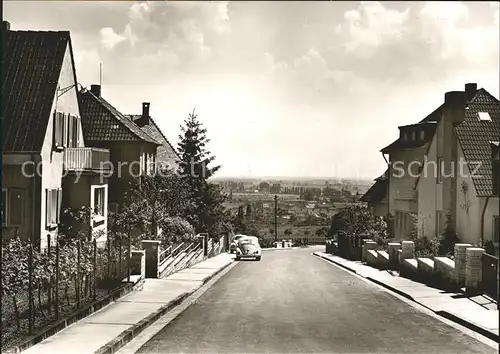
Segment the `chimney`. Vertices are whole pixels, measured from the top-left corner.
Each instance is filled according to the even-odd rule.
[[[477,90],[477,83],[466,83],[465,86],[465,94],[467,102],[469,102],[475,97]]]
[[[6,21],[3,21],[2,25],[3,29],[3,30],[8,31],[10,31],[11,26],[10,22]]]
[[[439,167],[437,172],[441,174],[442,189],[441,190],[442,210],[448,213],[450,217],[449,221],[452,228],[456,230],[457,212],[457,205],[458,197],[457,192],[458,156],[457,139],[455,131],[455,127],[463,122],[465,118],[466,95],[464,91],[452,91],[446,93],[442,113],[442,117],[436,133],[437,137],[437,157],[443,160],[441,165],[442,171]]]
[[[101,86],[96,84],[92,84],[94,85],[91,85],[91,89],[90,91],[97,97],[101,97]]]
[[[144,118],[148,118],[149,120],[149,113],[150,103],[148,102],[143,102],[142,105],[142,117]]]
[[[444,118],[451,122],[454,126],[458,125],[464,121],[465,117],[466,93],[462,91],[450,91],[445,94],[444,111]]]
[[[141,127],[149,124],[150,112],[149,114],[150,104],[149,102],[143,102],[142,105],[142,114],[140,118],[136,121],[136,124]]]

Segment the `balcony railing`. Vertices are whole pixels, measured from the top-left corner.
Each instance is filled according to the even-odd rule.
[[[98,171],[109,170],[111,167],[109,162],[110,156],[109,150],[105,149],[90,147],[80,147],[76,148],[66,148],[64,155],[64,165],[66,170],[73,171]]]

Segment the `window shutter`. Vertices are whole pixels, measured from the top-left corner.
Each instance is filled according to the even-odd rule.
[[[67,131],[68,137],[68,142],[67,146],[69,147],[73,147],[73,130],[74,126],[73,121],[73,116],[68,114],[67,118],[68,122],[68,127]]]
[[[59,133],[61,142],[60,146],[67,146],[67,119],[64,113],[59,113],[60,126],[60,130]]]
[[[60,147],[62,146],[61,135],[62,127],[61,125],[60,114],[59,112],[55,112],[54,115],[54,131],[53,133],[55,145],[56,147]]]
[[[75,147],[81,146],[80,145],[80,140],[81,122],[81,118],[79,117],[75,117],[75,136],[74,140],[75,142]]]
[[[56,221],[59,225],[60,221],[60,218],[62,202],[62,189],[58,189],[57,192],[57,199],[56,216]]]

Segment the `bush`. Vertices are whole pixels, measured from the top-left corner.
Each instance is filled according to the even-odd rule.
[[[439,254],[439,250],[440,244],[439,240],[435,238],[434,239],[430,239],[424,236],[425,237],[418,238],[414,240],[415,246],[415,257],[424,257],[433,258]]]
[[[454,247],[456,243],[460,242],[460,241],[455,231],[450,224],[450,221],[448,216],[448,218],[446,228],[444,232],[441,236],[439,242],[439,254],[442,255],[453,255],[454,253]]]
[[[343,208],[340,212],[333,216],[331,226],[328,232],[328,236],[332,237],[341,230],[348,235],[360,235],[364,234],[376,241],[379,240],[386,240],[388,234],[387,229],[387,225],[383,218],[374,215],[366,206],[359,204],[354,204]]]
[[[162,232],[158,235],[157,239],[162,242],[162,247],[167,247],[171,245],[175,245],[179,244],[183,242],[193,242],[195,238],[195,232],[193,226],[183,219],[179,217],[168,217],[160,221],[159,226]]]

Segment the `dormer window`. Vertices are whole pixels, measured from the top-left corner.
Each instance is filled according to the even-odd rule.
[[[414,130],[412,133],[412,141],[415,141],[416,139],[416,133]]]
[[[478,117],[480,121],[492,121],[492,120],[488,112],[478,112]]]
[[[425,138],[425,131],[423,130],[421,131],[420,132],[420,140],[422,140],[422,142]]]
[[[404,142],[408,141],[408,133],[404,132],[406,133],[403,133],[403,140]]]

